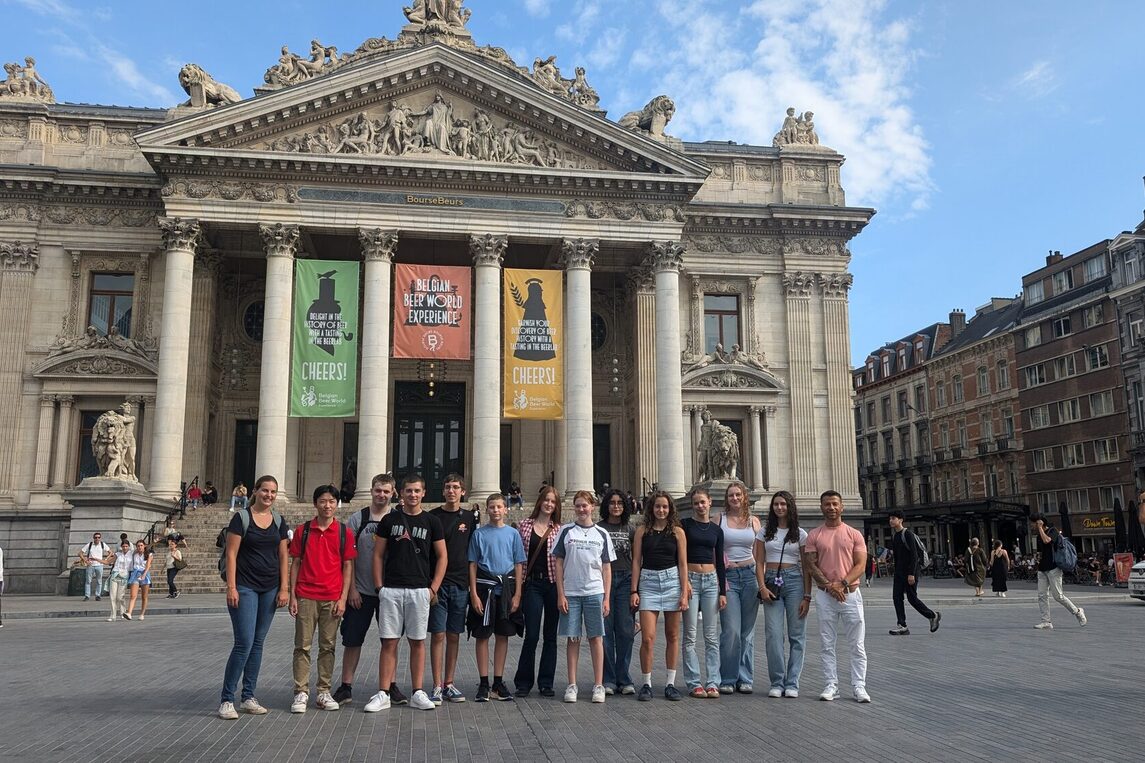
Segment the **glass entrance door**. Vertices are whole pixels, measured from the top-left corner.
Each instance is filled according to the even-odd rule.
[[[397,382],[395,386],[394,443],[394,474],[400,486],[401,480],[410,473],[420,474],[426,481],[426,502],[440,502],[443,498],[441,488],[444,477],[451,473],[463,474],[465,431],[465,385],[461,383],[440,383],[435,386],[433,396],[429,397],[427,384],[418,382]]]
[[[234,461],[231,488],[241,481],[248,489],[248,499],[253,490],[253,483],[257,476],[254,472],[255,464],[258,424],[257,420],[236,420],[235,425],[234,448]],[[286,475],[276,476],[281,479],[286,479]]]

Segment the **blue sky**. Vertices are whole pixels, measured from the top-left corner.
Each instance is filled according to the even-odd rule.
[[[850,205],[876,207],[879,213],[853,244],[852,363],[859,364],[870,350],[963,308],[968,314],[991,297],[1017,294],[1022,274],[1041,266],[1049,249],[1070,253],[1139,223],[1145,206],[1144,105],[1137,93],[1145,67],[1145,2],[1038,0],[904,2],[896,0],[629,0],[466,0],[474,15],[468,25],[478,43],[503,46],[522,64],[554,53],[566,76],[582,64],[613,119],[665,92],[678,104],[669,132],[687,140],[725,139],[768,145],[787,106],[814,111],[821,141],[848,156],[842,177]],[[0,59],[13,62],[31,54],[60,101],[167,107],[184,98],[176,79],[181,64],[195,61],[220,80],[249,95],[284,43],[304,54],[312,37],[349,52],[370,36],[395,36],[404,22],[400,0],[349,2],[200,0],[196,3],[81,0],[0,0]]]

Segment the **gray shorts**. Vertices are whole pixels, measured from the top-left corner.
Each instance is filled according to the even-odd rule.
[[[423,640],[427,637],[430,606],[430,588],[389,588],[383,587],[379,592],[378,620],[381,639],[394,639],[405,638],[416,641]]]

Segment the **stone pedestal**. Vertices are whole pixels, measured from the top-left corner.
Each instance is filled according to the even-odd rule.
[[[692,517],[691,498],[692,491],[699,489],[705,489],[711,496],[711,516],[714,517],[723,513],[726,507],[725,500],[725,493],[732,480],[706,480],[692,486],[683,497],[676,500],[677,510],[681,518]],[[759,515],[759,509],[757,502],[765,495],[763,491],[759,491],[749,488],[748,500],[754,514]],[[766,505],[763,510],[766,512]]]

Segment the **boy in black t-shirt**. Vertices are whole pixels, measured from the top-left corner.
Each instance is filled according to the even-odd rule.
[[[454,675],[457,661],[460,635],[466,628],[466,616],[469,597],[468,572],[468,549],[470,540],[479,523],[479,511],[461,507],[466,490],[463,476],[450,473],[443,482],[444,505],[429,512],[441,522],[449,561],[446,574],[435,604],[431,608],[428,631],[431,635],[431,666],[433,681],[431,699],[435,705],[441,705],[443,701],[464,702],[466,696],[454,685]]]
[[[422,688],[424,669],[424,643],[427,633],[429,611],[445,576],[448,561],[447,550],[441,525],[437,518],[422,510],[421,504],[425,491],[425,481],[420,475],[409,475],[401,482],[402,507],[384,517],[377,525],[374,555],[373,577],[379,598],[379,626],[382,643],[379,659],[379,690],[365,706],[365,712],[377,712],[390,707],[391,697],[387,690],[394,682],[399,641],[404,636],[409,642],[412,694],[408,704],[417,709],[432,710],[436,707]]]

